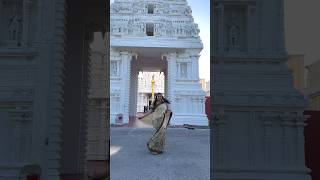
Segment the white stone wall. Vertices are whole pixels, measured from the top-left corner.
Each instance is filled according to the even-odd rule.
[[[130,87],[131,67],[132,53],[127,51],[120,52],[116,52],[112,48],[110,53],[111,59],[111,65],[113,61],[119,62],[118,63],[117,70],[117,74],[110,74],[110,83],[111,88],[110,95],[110,122],[114,124],[117,114],[122,114],[123,116],[124,122],[122,123],[128,123],[129,121],[129,109]],[[110,67],[110,72],[114,71],[112,64]]]

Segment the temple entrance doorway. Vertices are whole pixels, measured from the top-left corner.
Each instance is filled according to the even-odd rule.
[[[129,124],[132,124],[136,119],[136,117],[149,110],[153,100],[152,93],[162,93],[166,97],[167,87],[167,83],[166,78],[167,68],[168,64],[166,58],[162,55],[166,52],[160,48],[137,48],[133,50],[136,54],[136,56],[132,58],[131,63],[130,78],[129,76],[130,82],[129,113]]]
[[[164,72],[158,71],[150,72],[140,71],[138,75],[138,84],[137,105],[137,111],[136,109],[137,114],[142,113],[146,113],[151,107],[151,105],[154,99],[154,95],[157,93],[160,93],[165,96],[164,90],[165,88],[164,84],[165,82]]]

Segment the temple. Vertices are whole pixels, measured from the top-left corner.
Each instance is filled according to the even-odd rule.
[[[203,47],[199,34],[199,29],[192,16],[191,9],[185,0],[169,1],[171,0],[153,1],[131,0],[116,0],[111,6],[110,15],[110,53],[111,57],[110,62],[110,101],[111,105],[110,114],[110,123],[113,124],[118,114],[123,115],[123,124],[128,123],[130,117],[135,117],[137,112],[138,88],[138,74],[142,71],[154,71],[163,72],[165,77],[164,90],[165,97],[171,101],[171,108],[174,113],[171,122],[174,125],[192,124],[199,125],[208,125],[208,120],[204,108],[205,94],[200,85],[199,80],[199,54]]]

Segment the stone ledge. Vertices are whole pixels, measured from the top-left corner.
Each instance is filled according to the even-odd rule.
[[[37,51],[34,49],[27,48],[29,49],[21,48],[0,48],[0,58],[3,57],[21,57],[32,58],[37,55]]]

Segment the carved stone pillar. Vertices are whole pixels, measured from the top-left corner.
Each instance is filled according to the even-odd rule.
[[[224,36],[224,6],[223,4],[219,4],[216,6],[217,18],[218,23],[218,27],[217,38],[218,36],[217,42],[218,40],[217,47],[217,51],[219,52],[223,51],[224,47],[224,38],[223,40]]]
[[[200,55],[198,54],[194,54],[196,55],[191,55],[190,57],[193,65],[192,65],[194,68],[193,74],[192,75],[192,79],[196,81],[199,81],[199,59]]]
[[[30,16],[30,8],[32,4],[32,1],[30,0],[23,0],[23,25],[22,42],[22,46],[26,47],[28,45],[29,33]]]
[[[31,131],[33,130],[28,128],[32,127],[32,118],[33,118],[32,114],[32,110],[29,108],[18,106],[17,105],[16,109],[10,110],[9,113],[10,113],[14,128],[14,148],[15,146],[12,156],[13,161],[17,163],[25,162],[31,159],[31,151],[30,147],[32,142],[24,142],[24,140],[31,140],[32,138],[32,133],[27,135],[22,132],[29,131],[33,132]]]
[[[256,44],[257,35],[255,27],[256,27],[257,14],[256,13],[256,5],[250,4],[248,4],[247,7],[247,34],[250,36],[247,36],[247,48],[249,53],[253,53],[256,49],[257,43]]]
[[[174,83],[176,76],[176,62],[177,54],[175,53],[171,53],[166,56],[167,60],[168,67],[167,70],[167,89],[168,87],[167,93],[167,97],[168,99],[171,103],[170,107],[172,111],[175,112],[174,109],[175,105],[174,98]],[[174,119],[175,114],[173,112],[173,117],[172,118]]]
[[[262,121],[263,121],[264,137],[263,143],[264,155],[263,160],[264,158],[264,164],[265,166],[270,168],[270,162],[272,158],[271,153],[272,134],[273,120],[278,117],[269,112],[262,114],[261,117]]]
[[[130,89],[130,85],[131,67],[131,60],[132,58],[131,53],[127,52],[120,52],[121,57],[122,61],[122,82],[123,86],[122,93],[122,102],[123,107],[120,107],[121,110],[119,111],[123,112],[123,123],[128,123],[129,121],[129,105]]]
[[[213,131],[213,139],[211,143],[213,144],[213,148],[212,153],[214,156],[213,160],[214,158],[213,168],[221,168],[226,166],[225,157],[225,153],[224,155],[225,149],[225,127],[227,123],[227,118],[223,111],[224,110],[220,111],[216,111],[213,116],[212,126],[214,127],[215,131],[214,133]]]
[[[297,157],[297,163],[296,161],[297,168],[303,169],[305,164],[305,157],[304,159],[305,153],[304,149],[305,143],[304,128],[306,125],[305,120],[306,122],[307,118],[303,116],[302,112],[301,114],[297,114],[296,118],[295,116],[296,121],[295,125],[297,129],[297,135],[296,139],[297,143],[296,145]]]
[[[282,144],[282,164],[285,166],[290,166],[290,154],[296,150],[291,150],[290,148],[292,144],[291,138],[293,138],[290,133],[291,129],[293,128],[294,124],[293,120],[294,118],[292,115],[287,112],[284,113],[284,114],[280,116],[281,120],[282,132],[282,138],[281,136]]]
[[[136,116],[137,108],[137,103],[138,85],[138,68],[137,63],[131,63],[131,73],[129,78],[130,80],[130,98],[129,96],[130,110],[129,115],[132,116]],[[136,61],[138,60],[135,58],[135,62]],[[134,57],[137,57],[137,55],[134,56]]]

